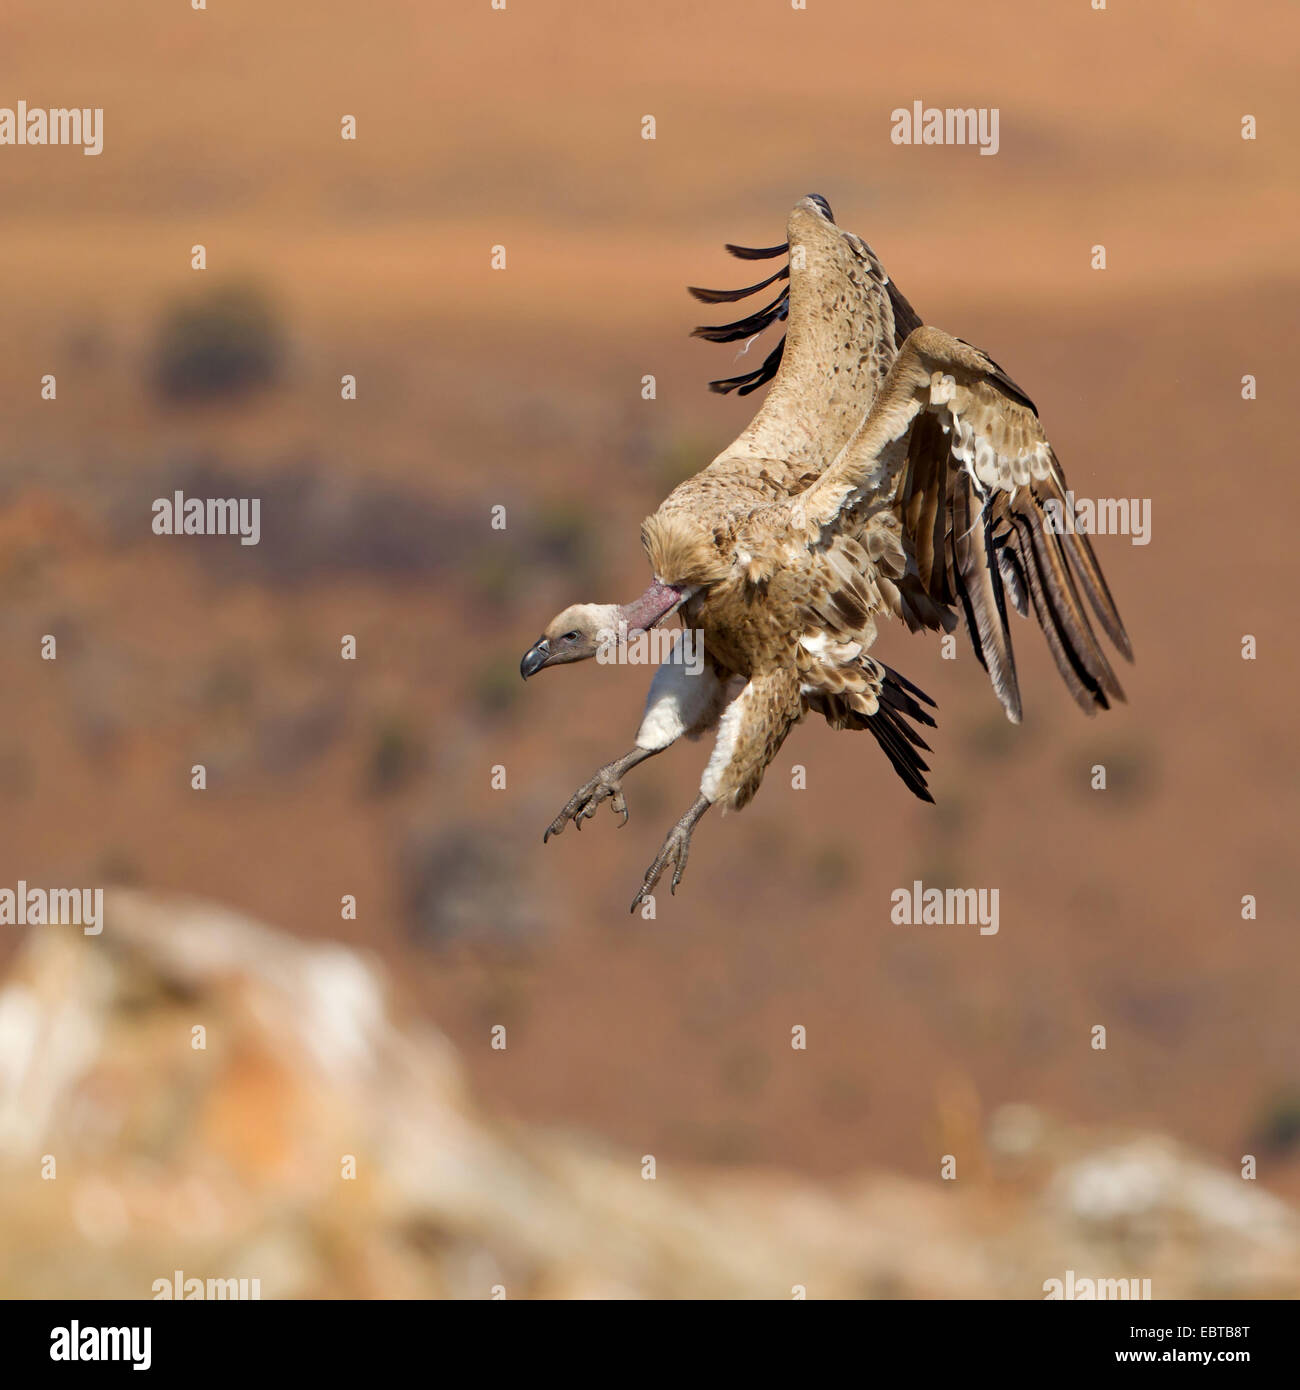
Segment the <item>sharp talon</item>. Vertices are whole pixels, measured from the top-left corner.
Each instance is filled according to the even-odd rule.
[[[594,819],[601,804],[608,799],[616,815],[623,817],[619,825],[625,824],[628,818],[626,803],[619,780],[612,774],[618,770],[616,764],[599,770],[595,776],[575,793],[544,835],[544,844],[548,841],[551,834],[559,834],[566,823],[571,821],[579,831],[584,821]]]
[[[558,834],[569,820],[580,830],[583,821],[594,820],[601,805],[608,800],[620,828],[627,823],[630,817],[620,778],[627,769],[649,755],[643,750],[634,750],[634,753],[598,769],[595,775],[574,794],[544,836],[544,844],[551,834]],[[661,872],[665,855],[661,855],[659,866]]]
[[[697,821],[708,807],[708,803],[701,798],[700,802],[671,829],[658,855],[646,873],[640,897],[644,897],[654,889],[665,871],[671,867],[670,892],[674,895],[683,878],[689,854],[692,832]]]

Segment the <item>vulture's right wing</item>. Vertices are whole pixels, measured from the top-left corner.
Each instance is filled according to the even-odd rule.
[[[1091,626],[1080,591],[1115,646],[1131,661],[1130,642],[1086,536],[1063,524],[1068,510],[1064,475],[1028,397],[984,353],[934,328],[922,327],[910,334],[859,432],[838,461],[789,508],[792,534],[821,551],[851,536],[883,543],[900,538],[906,571],[895,577],[901,615],[915,626],[932,626],[954,608],[962,614],[976,653],[1010,719],[1019,722],[1021,704],[1007,620],[1007,601],[1023,616],[1031,604],[1063,678],[1080,706],[1089,714],[1124,695]],[[907,594],[919,587],[928,602],[912,603]]]

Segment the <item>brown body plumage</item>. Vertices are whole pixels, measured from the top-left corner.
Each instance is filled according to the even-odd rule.
[[[1007,623],[1008,604],[1024,616],[1032,607],[1067,686],[1088,714],[1123,695],[1085,611],[1084,599],[1113,643],[1130,658],[1129,642],[1085,535],[1048,525],[1045,503],[1065,504],[1065,481],[1029,398],[997,365],[972,346],[921,323],[863,240],[837,227],[823,198],[804,198],[790,214],[787,244],[758,251],[728,248],[749,260],[789,254],[788,267],[745,291],[692,291],[706,303],[728,302],[788,279],[789,289],[753,316],[697,333],[716,341],[736,341],[785,318],[787,335],[757,371],[712,386],[747,393],[776,378],[754,421],[722,455],[673,491],[641,531],[657,584],[628,608],[567,610],[525,658],[525,674],[574,656],[614,614],[635,613],[635,623],[652,627],[673,612],[704,637],[705,667],[694,682],[666,665],[655,678],[636,749],[599,772],[555,819],[547,835],[591,816],[605,798],[626,816],[619,779],[627,769],[684,735],[719,734],[695,805],[672,831],[633,903],[641,902],[670,863],[679,882],[693,825],[711,804],[744,807],[796,721],[813,712],[835,727],[869,730],[912,791],[930,801],[916,723],[933,725],[927,696],[870,655],[878,614],[900,618],[912,629],[950,630],[962,622],[1009,718],[1018,723],[1022,709]]]

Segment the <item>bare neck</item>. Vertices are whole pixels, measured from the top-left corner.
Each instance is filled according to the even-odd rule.
[[[682,596],[681,591],[656,580],[642,595],[618,609],[620,620],[625,623],[629,632],[645,631],[653,627],[671,612],[680,603]]]

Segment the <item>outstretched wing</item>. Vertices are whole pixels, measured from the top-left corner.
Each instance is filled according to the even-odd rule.
[[[728,244],[727,250],[744,260],[788,259],[774,274],[739,290],[690,289],[690,293],[707,304],[730,303],[771,290],[773,297],[756,312],[729,323],[696,328],[693,335],[718,343],[747,342],[778,322],[787,324],[785,334],[757,368],[737,376],[710,382],[712,391],[748,394],[770,381],[774,383],[754,420],[719,460],[776,462],[783,481],[792,484],[824,470],[862,422],[903,338],[921,321],[892,284],[867,243],[836,226],[827,200],[816,194],[801,199],[789,216],[786,242],[774,247],[748,248]]]
[[[1007,618],[1008,604],[1025,616],[1031,605],[1066,684],[1087,714],[1124,695],[1089,620],[1083,598],[1119,652],[1132,660],[1129,640],[1087,537],[1063,523],[1068,511],[1064,476],[1030,399],[986,354],[934,328],[921,327],[909,335],[859,432],[839,460],[791,504],[791,529],[817,552],[844,545],[846,538],[876,539],[876,549],[900,548],[901,572],[878,577],[894,610],[914,628],[946,625],[955,610],[961,617],[1009,719],[1019,722],[1021,703]]]
[[[787,260],[774,274],[754,284],[735,290],[713,290],[690,286],[687,291],[699,301],[708,304],[734,303],[774,286],[780,287],[767,305],[734,322],[716,325],[702,325],[693,330],[691,336],[721,344],[747,340],[746,353],[751,342],[773,324],[786,321],[790,300],[790,245],[788,241],[769,247],[756,248],[727,243],[723,249],[741,260],[768,260],[784,256]],[[713,380],[708,383],[710,391],[723,394],[734,391],[741,396],[749,395],[775,377],[782,360],[787,339],[784,333],[758,367],[735,377]],[[894,283],[880,271],[892,310],[895,347],[900,347],[909,332],[921,325],[921,319]],[[809,194],[804,202],[814,206],[828,222],[835,222],[829,202],[820,194]],[[870,259],[875,260],[869,248],[862,242],[861,249]]]

